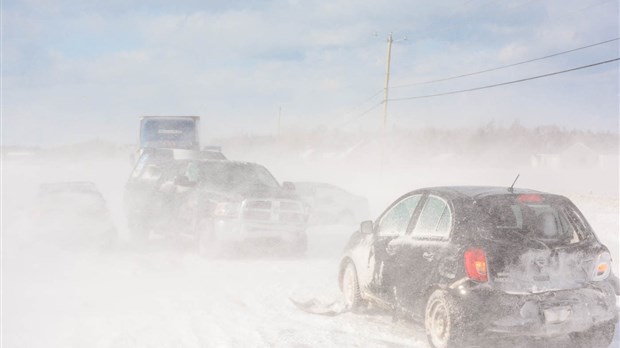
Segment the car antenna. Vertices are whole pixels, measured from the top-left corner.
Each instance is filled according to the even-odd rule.
[[[521,174],[517,174],[517,175],[511,186],[508,189],[508,190],[510,193],[514,193],[514,186],[518,179],[520,175]]]

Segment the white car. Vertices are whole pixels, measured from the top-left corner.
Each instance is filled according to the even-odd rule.
[[[299,195],[307,206],[310,214],[309,221],[310,224],[318,225],[339,223],[346,224],[355,224],[360,222],[369,218],[369,209],[368,200],[364,197],[356,195],[336,186],[327,183],[313,182],[295,182],[296,193]]]
[[[58,182],[41,184],[33,211],[34,237],[40,241],[52,244],[74,247],[109,247],[116,241],[117,231],[112,221],[106,202],[94,183],[90,182]]]

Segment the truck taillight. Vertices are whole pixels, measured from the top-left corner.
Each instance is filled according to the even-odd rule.
[[[467,250],[464,254],[464,259],[465,269],[467,274],[470,279],[479,282],[484,282],[488,281],[487,266],[486,254],[485,254],[484,250],[477,248],[472,248]]]
[[[594,266],[592,273],[591,279],[594,281],[601,281],[606,279],[609,275],[611,271],[611,255],[607,252],[603,252],[605,253],[600,254],[595,261]]]

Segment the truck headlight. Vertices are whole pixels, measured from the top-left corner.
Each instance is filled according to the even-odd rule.
[[[234,217],[238,217],[240,212],[240,203],[230,202],[221,202],[216,205],[214,212],[215,217],[228,217],[232,218]]]

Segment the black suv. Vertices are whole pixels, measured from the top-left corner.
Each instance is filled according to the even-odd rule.
[[[178,159],[154,156],[150,158],[140,158],[126,186],[125,200],[130,229],[136,239],[147,239],[152,233],[186,235],[197,240],[201,253],[212,257],[230,244],[267,244],[281,246],[288,251],[303,253],[307,246],[306,226],[308,215],[305,206],[295,193],[293,184],[286,182],[281,185],[266,168],[258,164],[223,160]]]
[[[340,265],[339,282],[347,304],[355,308],[368,301],[423,321],[429,342],[434,347],[458,347],[484,337],[523,336],[541,338],[570,334],[577,345],[584,347],[607,347],[612,340],[617,319],[616,298],[611,273],[611,257],[608,250],[597,238],[585,218],[573,203],[566,197],[529,190],[492,187],[439,187],[413,191],[399,198],[385,210],[375,222],[364,221],[348,242]]]

